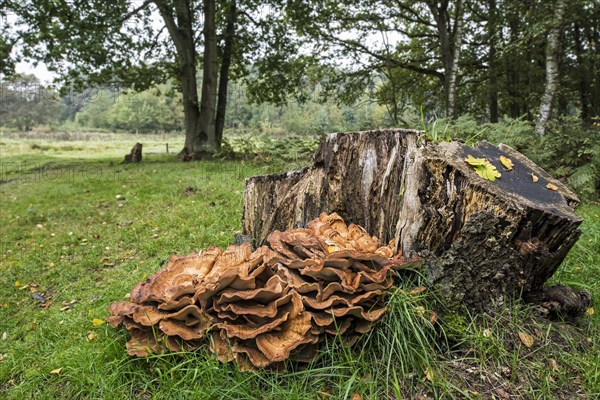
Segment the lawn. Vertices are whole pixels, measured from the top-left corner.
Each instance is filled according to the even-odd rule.
[[[239,372],[234,364],[220,365],[205,348],[193,353],[135,359],[127,356],[124,345],[126,338],[124,330],[115,330],[103,323],[109,303],[123,299],[134,285],[156,271],[172,253],[185,254],[213,245],[226,246],[240,230],[244,179],[249,176],[288,169],[294,166],[277,162],[211,161],[180,163],[171,155],[150,154],[140,165],[118,165],[128,147],[87,158],[68,156],[51,148],[26,151],[5,140],[1,146],[0,225],[0,398],[19,399],[66,398],[147,399],[218,399],[222,398],[273,399],[493,398],[592,398],[600,393],[600,333],[599,302],[577,323],[555,322],[536,317],[535,310],[517,302],[496,315],[466,317],[449,313],[433,326],[422,317],[421,307],[427,308],[431,301],[427,294],[409,295],[399,289],[389,300],[390,312],[383,322],[350,350],[332,338],[308,369],[300,370],[291,364],[286,373]],[[586,203],[578,211],[584,218],[583,235],[553,280],[590,290],[597,300],[600,296],[600,205]],[[530,334],[535,341],[529,349],[519,338],[519,332]],[[413,281],[399,284],[405,289],[421,283]]]

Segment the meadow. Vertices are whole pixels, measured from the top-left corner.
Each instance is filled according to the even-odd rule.
[[[182,145],[182,137],[124,136],[111,140],[91,136],[67,141],[55,138],[0,137],[1,172],[0,197],[0,398],[15,399],[312,399],[397,399],[454,398],[593,399],[600,395],[600,204],[587,202],[577,210],[584,219],[582,237],[552,280],[591,291],[596,303],[579,321],[551,321],[538,316],[535,309],[518,301],[492,315],[464,315],[448,313],[433,324],[421,312],[433,305],[430,293],[409,294],[410,289],[423,284],[418,276],[398,283],[398,289],[389,297],[389,312],[384,320],[349,350],[334,336],[306,369],[290,364],[286,373],[258,372],[241,373],[234,364],[221,364],[204,348],[192,353],[158,355],[145,359],[130,358],[125,351],[126,333],[106,325],[107,305],[124,298],[134,285],[156,271],[170,255],[199,251],[210,245],[225,246],[240,232],[244,179],[254,175],[292,169],[308,162],[305,150],[288,158],[271,155],[182,163],[172,154],[164,154],[166,141],[174,152]],[[139,166],[118,164],[137,140],[144,142],[145,158]],[[524,333],[534,341],[529,347],[522,339]],[[284,142],[270,146],[277,149],[290,148]]]

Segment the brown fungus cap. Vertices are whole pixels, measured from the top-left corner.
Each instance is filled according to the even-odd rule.
[[[132,289],[129,300],[110,304],[108,322],[115,327],[121,325],[131,333],[126,346],[129,355],[144,357],[167,350],[176,352],[196,350],[202,341],[208,341],[210,350],[222,362],[235,361],[241,370],[264,368],[279,371],[285,369],[285,361],[308,362],[316,355],[320,345],[328,334],[341,335],[346,344],[352,345],[384,315],[386,294],[393,285],[393,271],[407,268],[414,269],[421,267],[419,259],[406,259],[394,251],[393,243],[383,246],[362,228],[353,224],[347,226],[339,215],[323,213],[304,228],[272,232],[267,239],[268,244],[252,252],[249,244],[231,245],[225,250],[214,247],[182,257],[172,256],[165,267]]]

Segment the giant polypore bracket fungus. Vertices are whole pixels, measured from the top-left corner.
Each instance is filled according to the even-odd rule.
[[[130,338],[126,346],[129,354],[142,357],[154,353],[195,349],[206,339],[210,348],[222,362],[235,360],[242,369],[260,367],[281,368],[288,359],[306,362],[312,358],[328,334],[339,334],[350,346],[382,317],[385,311],[384,297],[393,284],[392,271],[419,267],[419,259],[406,259],[394,251],[393,243],[381,246],[378,239],[369,235],[363,228],[353,224],[347,226],[338,214],[323,214],[303,228],[271,232],[264,245],[252,252],[250,244],[232,245],[225,250],[213,247],[182,257],[172,256],[165,267],[133,289],[129,300],[111,304],[109,322],[113,326],[123,325],[129,332]]]

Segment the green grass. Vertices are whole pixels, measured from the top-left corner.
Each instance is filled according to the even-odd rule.
[[[181,355],[164,355],[142,360],[128,357],[125,351],[126,332],[91,322],[106,317],[108,304],[122,299],[136,283],[154,272],[172,253],[185,254],[213,245],[226,246],[240,230],[244,177],[293,168],[290,164],[218,161],[179,163],[172,156],[147,156],[141,165],[119,165],[120,158],[68,159],[37,149],[34,155],[22,153],[2,157],[2,179],[9,182],[0,185],[0,230],[2,239],[0,253],[0,399],[89,398],[130,399],[351,399],[357,394],[365,399],[438,398],[490,398],[502,388],[517,398],[572,398],[579,392],[587,399],[600,392],[600,307],[596,300],[596,314],[573,324],[546,321],[533,316],[533,311],[518,303],[493,316],[446,316],[432,326],[419,307],[429,308],[430,300],[426,294],[408,295],[403,291],[420,284],[417,278],[406,279],[391,297],[388,316],[351,350],[332,337],[308,369],[300,370],[292,364],[284,374],[264,372],[240,373],[234,364],[220,365],[206,349]],[[578,211],[584,218],[584,234],[554,279],[590,290],[596,298],[600,298],[600,206],[588,203]],[[519,330],[534,335],[535,345],[529,350],[518,339]],[[44,309],[33,296],[41,295],[51,303]],[[548,368],[549,359],[555,359],[558,371]]]

